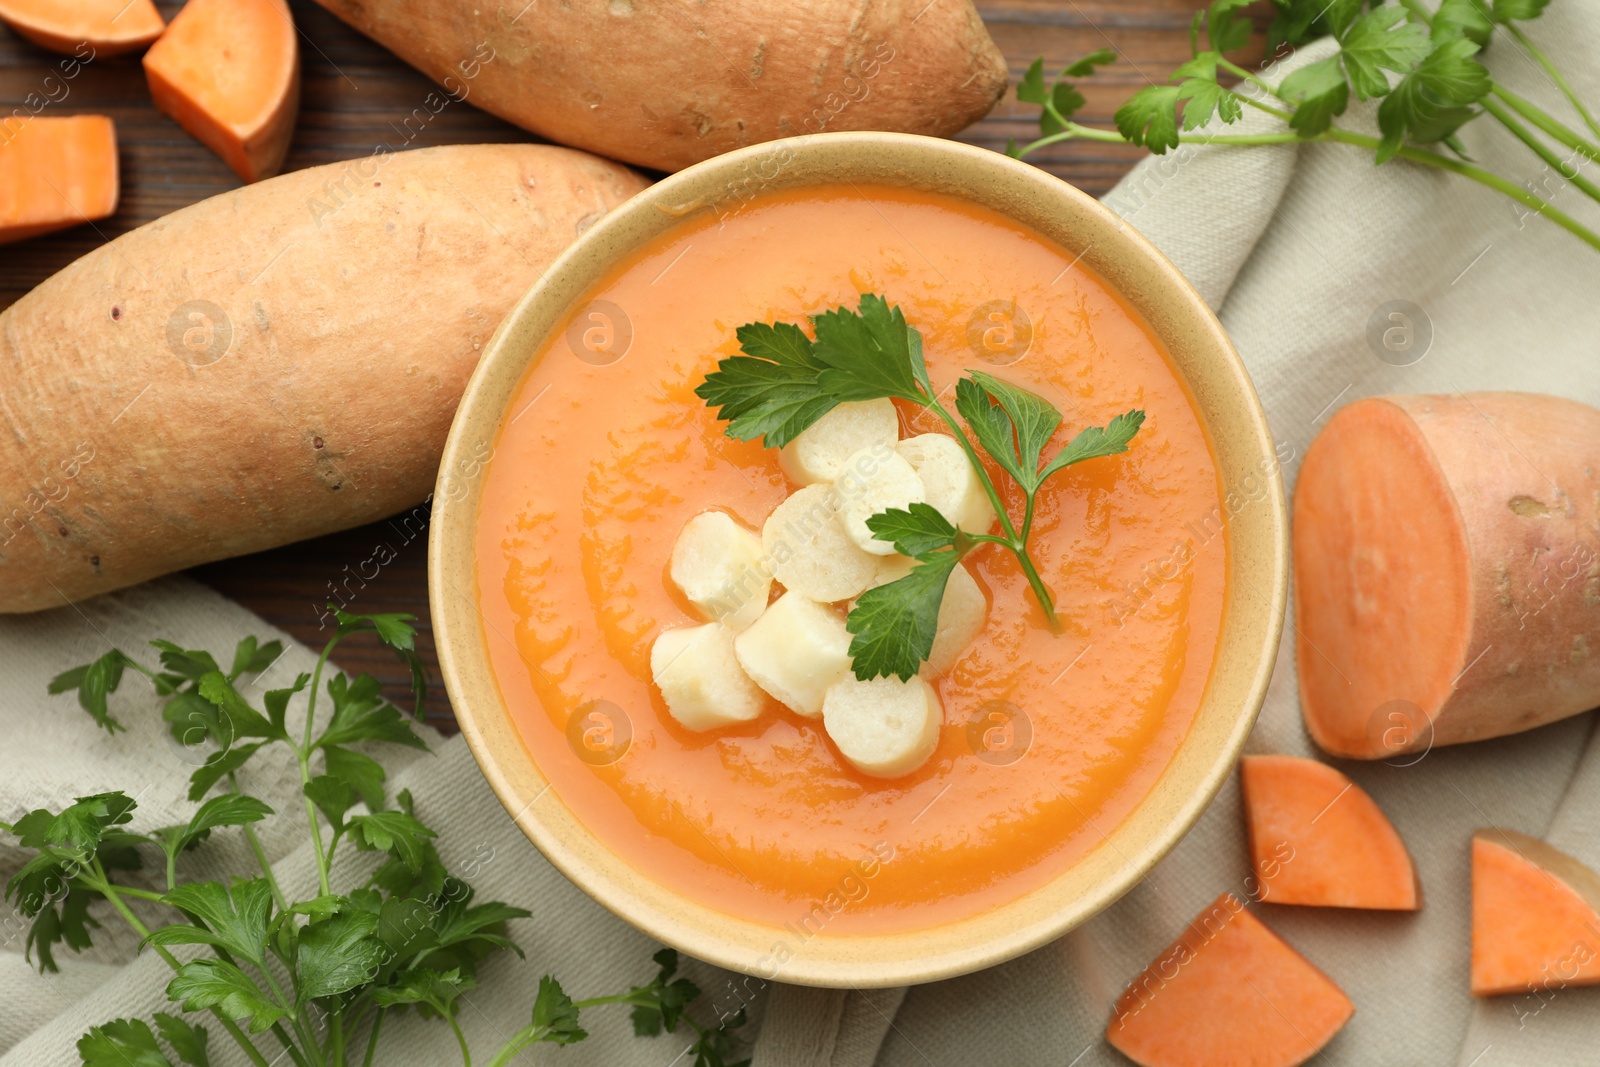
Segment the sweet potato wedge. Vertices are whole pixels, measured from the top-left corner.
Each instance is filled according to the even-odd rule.
[[[300,171],[202,201],[133,231],[71,264],[0,315],[0,575],[0,613],[55,606],[209,560],[245,553],[378,519],[424,499],[433,490],[442,446],[462,390],[482,348],[510,306],[579,232],[646,183],[627,169],[573,150],[533,144],[442,147],[382,155]]]
[[[119,168],[115,130],[112,120],[102,116],[85,115],[64,117],[36,117],[0,129],[0,245],[110,216],[115,212],[119,197]]]
[[[1276,904],[1414,911],[1421,904],[1414,866],[1401,838],[1370,796],[1341,772],[1318,761],[1286,756],[1243,756],[1240,770],[1251,852],[1261,900]]]
[[[741,0],[708,6],[621,0],[552,4],[489,4],[474,0],[317,0],[322,6],[421,70],[451,94],[551,140],[668,172],[736,148],[785,136],[843,130],[884,130],[937,135],[951,135],[986,114],[1007,90],[1007,67],[969,0],[813,0],[799,9],[769,0]]]
[[[1143,1067],[1291,1067],[1313,1057],[1354,1014],[1354,1006],[1340,988],[1251,914],[1237,898],[1225,893],[1206,910],[1129,986],[1115,1006],[1106,1034],[1109,1044]]]
[[[1472,919],[1471,992],[1481,996],[1509,993],[1542,993],[1564,987],[1600,984],[1600,875],[1571,857],[1528,835],[1504,829],[1482,829],[1475,833],[1472,844]]]
[[[219,156],[245,182],[256,182],[279,172],[292,137],[299,104],[300,73],[298,38],[286,0],[189,0],[142,60],[155,105]]]
[[[1570,400],[1533,394],[1484,393],[1449,396],[1393,396],[1358,400],[1335,414],[1307,451],[1295,491],[1292,523],[1301,700],[1306,729],[1325,751],[1350,758],[1380,758],[1530,729],[1600,705],[1600,553],[1593,536],[1600,518],[1600,411]]]
[[[165,29],[165,22],[151,0],[0,0],[0,20],[20,35],[43,48],[84,59],[111,57],[140,49],[155,41]]]

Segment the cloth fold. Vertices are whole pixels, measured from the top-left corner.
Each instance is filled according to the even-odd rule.
[[[1377,169],[1366,151],[1336,144],[1197,148],[1144,161],[1106,200],[1171,257],[1218,312],[1250,370],[1293,478],[1305,446],[1335,407],[1374,393],[1515,389],[1554,393],[1600,405],[1600,376],[1590,352],[1600,329],[1600,259],[1594,250],[1487,189],[1446,173],[1394,162]],[[1560,1065],[1592,1062],[1600,1040],[1600,990],[1556,989],[1539,996],[1474,1001],[1467,993],[1470,833],[1499,824],[1536,835],[1600,868],[1600,750],[1588,713],[1517,737],[1432,751],[1413,763],[1335,763],[1376,799],[1412,849],[1427,903],[1419,914],[1388,914],[1258,905],[1258,915],[1350,993],[1358,1014],[1317,1060],[1332,1065]],[[752,984],[696,963],[690,971],[714,1004],[751,1003],[756,1067],[918,1067],[993,1063],[1085,1067],[1125,1063],[1102,1039],[1113,1000],[1203,906],[1225,889],[1244,895],[1249,871],[1236,777],[1172,854],[1112,908],[1051,945],[979,974],[906,990],[832,991]],[[112,703],[131,731],[112,740],[44,685],[51,675],[117,645],[133,649],[157,633],[219,651],[246,633],[276,636],[248,612],[180,577],[30,619],[0,619],[0,733],[7,747],[0,816],[101,788],[138,792],[143,826],[185,816],[183,752],[166,743],[154,700],[127,684]],[[469,874],[484,896],[535,908],[513,931],[529,955],[494,960],[462,1016],[469,1038],[481,1048],[525,1022],[539,974],[555,972],[575,996],[609,992],[649,977],[652,944],[574,889],[519,835],[456,738],[395,769],[394,784],[413,788],[422,816],[441,831],[446,863]],[[107,923],[89,954],[61,953],[63,974],[42,979],[19,960],[23,927],[8,910],[0,938],[0,1067],[66,1067],[79,1062],[72,1043],[90,1023],[165,1008],[163,965]],[[1593,227],[1600,211],[1485,118],[1465,129],[1467,151],[1486,168],[1532,186]],[[660,1067],[682,1052],[678,1038],[634,1039],[620,1010],[573,1048],[529,1050],[527,1062]],[[1585,45],[1600,37],[1600,8],[1563,1],[1529,27],[1585,98],[1596,98],[1600,76]],[[1316,755],[1298,716],[1291,628],[1249,751]],[[1430,339],[1421,359],[1402,367],[1385,361],[1366,341],[1368,322],[1392,301],[1408,301]],[[387,1028],[380,1064],[429,1065],[455,1060],[449,1030],[407,1015]],[[1550,110],[1565,113],[1558,91],[1511,40],[1497,39],[1487,59],[1498,80]],[[265,842],[284,879],[309,878],[307,852],[288,819]],[[198,871],[236,869],[243,860],[224,834],[190,860]],[[276,806],[292,798],[294,779],[264,765],[248,783]],[[268,684],[307,668],[313,654],[292,643]],[[1284,60],[1273,76],[1331,51],[1326,43]],[[1355,104],[1342,123],[1372,129],[1373,107]],[[21,856],[0,846],[0,877],[14,870]],[[238,1063],[213,1026],[218,1064]]]

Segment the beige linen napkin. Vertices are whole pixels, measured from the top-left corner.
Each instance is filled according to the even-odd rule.
[[[1600,324],[1600,255],[1500,197],[1457,178],[1396,164],[1375,170],[1368,155],[1341,145],[1197,150],[1143,163],[1107,200],[1168,253],[1220,313],[1256,381],[1278,441],[1293,448],[1289,483],[1308,442],[1333,408],[1365,394],[1505,388],[1559,393],[1600,405],[1600,370],[1592,355]],[[1535,834],[1600,868],[1600,754],[1591,747],[1588,714],[1519,737],[1434,751],[1411,767],[1338,762],[1390,815],[1416,857],[1427,905],[1415,916],[1261,906],[1258,915],[1347,989],[1358,1015],[1316,1062],[1337,1065],[1538,1065],[1591,1063],[1600,1044],[1600,990],[1558,990],[1554,996],[1475,1001],[1467,994],[1468,838],[1477,825],[1505,825]],[[1101,1038],[1115,996],[1204,905],[1225,889],[1243,893],[1248,871],[1236,780],[1231,780],[1192,833],[1120,903],[1056,943],[988,972],[905,991],[818,991],[771,985],[756,996],[756,1067],[914,1067],[979,1064],[1072,1066],[1125,1063]],[[112,743],[66,700],[43,695],[48,677],[117,644],[130,649],[156,633],[222,651],[245,633],[273,634],[251,614],[180,578],[38,617],[0,620],[0,816],[102,787],[139,792],[144,826],[184,814],[182,755],[164,741],[154,698],[118,694],[113,705],[132,730]],[[445,857],[491,897],[529,906],[537,914],[514,925],[529,960],[496,960],[462,1016],[470,1038],[482,1048],[525,1022],[538,975],[553,970],[575,995],[593,995],[648,976],[651,943],[592,903],[544,862],[504,815],[458,739],[396,773],[443,836]],[[0,1067],[76,1065],[73,1041],[92,1022],[163,1008],[164,967],[106,925],[105,946],[82,958],[63,951],[63,974],[43,979],[21,965],[19,923],[0,913]],[[682,1042],[632,1038],[622,1009],[592,1017],[592,1039],[569,1049],[533,1049],[518,1062],[666,1067]],[[1584,44],[1600,38],[1600,7],[1561,0],[1531,30],[1589,99],[1600,95],[1600,74]],[[1471,153],[1492,169],[1546,188],[1562,208],[1600,226],[1600,212],[1483,121],[1465,136]],[[1364,340],[1369,317],[1393,299],[1417,304],[1434,332],[1427,356],[1406,368],[1380,361]],[[1291,642],[1286,642],[1250,751],[1315,755],[1298,718]],[[387,1029],[382,1064],[430,1065],[457,1061],[449,1030],[411,1018]],[[1490,61],[1498,79],[1557,110],[1559,97],[1510,41],[1497,40]],[[285,879],[309,874],[294,820],[284,820],[266,842]],[[263,767],[249,785],[279,806],[292,797],[292,777]],[[723,1005],[748,986],[703,966],[693,976]],[[225,834],[194,860],[196,871],[227,869],[238,856]],[[312,653],[292,645],[274,676],[304,670]],[[21,859],[0,845],[0,877]],[[1323,45],[1286,62],[1277,73],[1324,51]],[[213,1048],[228,1048],[213,1025]]]

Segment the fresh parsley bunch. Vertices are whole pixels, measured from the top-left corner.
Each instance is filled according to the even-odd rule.
[[[1600,250],[1600,236],[1528,189],[1474,164],[1465,152],[1457,131],[1482,114],[1490,115],[1547,165],[1586,195],[1600,202],[1600,187],[1579,172],[1586,165],[1600,160],[1600,122],[1519,24],[1540,17],[1550,0],[1443,0],[1432,13],[1418,0],[1402,0],[1398,7],[1365,0],[1273,0],[1278,12],[1269,31],[1269,45],[1300,45],[1327,35],[1338,40],[1338,53],[1292,72],[1276,87],[1224,56],[1249,42],[1253,24],[1240,13],[1251,0],[1215,0],[1191,22],[1191,59],[1176,69],[1165,84],[1148,86],[1134,93],[1114,114],[1115,131],[1092,127],[1073,120],[1086,101],[1074,83],[1116,58],[1105,48],[1065,68],[1060,78],[1046,85],[1042,58],[1033,64],[1017,87],[1018,100],[1041,106],[1039,138],[1021,147],[1012,141],[1006,152],[1019,159],[1046,146],[1075,138],[1142,145],[1159,155],[1186,143],[1257,145],[1311,141],[1341,143],[1372,151],[1378,164],[1397,158],[1458,174],[1512,198]],[[1510,37],[1539,64],[1563,94],[1583,128],[1575,129],[1495,81],[1479,57],[1498,32]],[[1194,133],[1214,119],[1235,124],[1248,106],[1287,121],[1287,132],[1256,134]],[[1336,126],[1352,99],[1378,99],[1378,138]],[[1224,74],[1240,80],[1232,88],[1221,83]]]
[[[928,375],[920,334],[882,295],[862,294],[857,311],[842,307],[813,317],[814,341],[793,323],[750,323],[735,331],[743,354],[724,358],[695,391],[727,421],[726,435],[743,441],[761,437],[767,447],[782,447],[840,403],[888,398],[904,400],[930,409],[946,423],[971,463],[1000,521],[1001,535],[959,531],[929,504],[887,510],[866,520],[875,537],[917,561],[905,577],[863,592],[847,619],[855,675],[863,680],[891,674],[909,681],[931,653],[944,591],[950,574],[964,556],[982,543],[1000,544],[1017,559],[1049,623],[1056,626],[1055,602],[1028,550],[1039,489],[1050,476],[1073,463],[1124,452],[1144,421],[1144,412],[1133,409],[1104,426],[1084,429],[1045,462],[1042,452],[1062,422],[1061,413],[1045,399],[984,372],[969,369],[956,385],[955,406],[966,428],[941,403]],[[1025,502],[1021,521],[1012,521],[978,448],[1023,490]]]
[[[227,671],[208,652],[158,640],[159,669],[150,669],[118,649],[53,679],[51,693],[76,692],[80,705],[111,735],[125,728],[110,713],[107,699],[131,668],[168,698],[162,714],[179,743],[214,749],[190,777],[189,799],[202,802],[187,823],[143,831],[131,829],[136,803],[122,791],[82,797],[60,811],[36,810],[0,827],[36,853],[7,883],[4,896],[33,921],[25,945],[43,970],[57,971],[56,947],[87,948],[98,925],[90,908],[107,903],[175,972],[165,991],[179,1013],[155,1013],[153,1022],[122,1018],[94,1027],[77,1042],[84,1067],[209,1067],[207,1029],[182,1015],[210,1014],[256,1067],[286,1059],[299,1067],[372,1067],[386,1017],[411,1009],[452,1027],[466,1067],[473,1061],[456,1016],[484,958],[519,947],[507,936],[506,923],[532,913],[501,902],[476,903],[472,886],[446,869],[434,844],[437,834],[418,819],[406,790],[389,801],[384,767],[353,745],[372,742],[426,749],[407,715],[383,699],[376,678],[336,673],[322,686],[330,655],[342,639],[372,633],[410,665],[418,716],[426,684],[409,614],[350,615],[334,609],[338,626],[310,674],[263,695],[259,709],[244,698],[236,683],[266,670],[283,651],[280,642],[240,641]],[[542,977],[529,1020],[488,1062],[503,1067],[533,1043],[571,1044],[588,1036],[578,1022],[581,1010],[606,1004],[632,1004],[635,1031],[645,1036],[691,1028],[694,1067],[730,1067],[743,1011],[714,1028],[700,1025],[685,1012],[701,991],[676,974],[678,955],[669,949],[656,954],[657,978],[624,993],[574,1002],[552,976]],[[318,878],[316,896],[290,900],[269,866],[254,825],[278,813],[241,789],[237,774],[265,747],[284,744],[295,754]],[[258,869],[225,882],[181,880],[180,859],[221,828],[238,828],[256,858]],[[379,854],[381,862],[362,889],[334,892],[330,871],[351,850]],[[289,701],[309,689],[304,733],[293,738],[286,722]],[[171,921],[152,929],[128,906],[131,899],[163,905]],[[169,949],[178,945],[202,947],[204,954],[183,963]],[[249,1036],[268,1032],[283,1051],[262,1051]],[[157,862],[154,876],[137,877],[149,858]],[[327,713],[318,719],[318,697],[325,692]]]

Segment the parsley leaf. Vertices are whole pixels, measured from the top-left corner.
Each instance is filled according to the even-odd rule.
[[[1406,75],[1384,99],[1379,108],[1378,123],[1384,138],[1376,156],[1379,163],[1385,162],[1397,153],[1405,140],[1423,144],[1435,143],[1453,135],[1458,128],[1477,114],[1470,105],[1486,96],[1492,85],[1488,72],[1474,57],[1479,50],[1477,43],[1463,37],[1444,41]]]
[[[827,367],[816,376],[819,389],[840,402],[898,398],[925,404],[931,392],[919,334],[909,328],[899,307],[891,307],[883,297],[862,293],[856,313],[842,307],[813,317],[816,334],[814,353]]]
[[[915,502],[906,509],[890,509],[868,517],[865,523],[876,539],[892,543],[898,552],[906,556],[919,557],[928,552],[955,545],[957,531],[941,513],[927,503]]]
[[[381,811],[352,817],[348,823],[359,850],[391,853],[414,872],[421,870],[424,859],[424,839],[436,837],[435,833],[410,814],[398,811]]]
[[[273,809],[260,799],[236,793],[230,793],[213,798],[202,805],[185,825],[167,827],[157,832],[167,856],[172,857],[206,839],[215,827],[245,825],[259,821],[275,813]]]
[[[358,909],[348,909],[328,918],[309,923],[300,931],[296,967],[298,975],[297,994],[301,1003],[350,991],[373,980],[387,957],[387,949],[377,937],[378,916]]]
[[[146,941],[158,945],[199,944],[220,947],[259,966],[264,965],[267,930],[271,915],[270,887],[264,878],[234,884],[231,889],[217,882],[188,883],[175,888],[163,897],[164,902],[186,913],[204,925],[174,924],[155,930]]]
[[[135,1019],[116,1019],[91,1029],[78,1040],[77,1047],[84,1067],[173,1067],[157,1044],[154,1034],[145,1022]]]
[[[277,1004],[266,994],[236,965],[220,959],[200,959],[182,965],[177,975],[168,983],[167,992],[170,998],[181,1003],[185,1011],[193,1012],[216,1007],[226,1017],[235,1021],[249,1019],[249,1032],[258,1033],[266,1030],[287,1013],[287,1009]]]
[[[963,555],[951,548],[922,555],[906,576],[863,592],[845,621],[847,630],[854,635],[849,649],[854,676],[863,680],[892,675],[909,682],[930,654],[937,632],[938,614],[948,579]]]
[[[1540,17],[1551,0],[1493,0],[1492,14],[1495,21],[1502,24],[1510,22],[1531,20]]]
[[[1240,17],[1239,12],[1254,0],[1214,0],[1207,11],[1206,28],[1213,50],[1220,52],[1236,51],[1248,44],[1252,31],[1252,24],[1248,17]]]
[[[1428,34],[1419,26],[1405,22],[1405,12],[1399,8],[1383,7],[1372,10],[1354,23],[1342,38],[1340,55],[1351,87],[1362,100],[1385,95],[1391,90],[1384,70],[1406,74],[1430,52]]]
[[[234,659],[228,675],[229,680],[234,680],[244,674],[258,674],[266,670],[281,656],[283,649],[281,641],[273,640],[261,645],[253,634],[242,639],[236,647]]]
[[[416,629],[410,624],[415,621],[415,616],[403,613],[352,615],[329,603],[338,623],[337,636],[342,637],[354,633],[370,630],[409,667],[414,700],[413,714],[417,719],[422,717],[427,687],[425,667],[415,648]]]
[[[1453,37],[1465,37],[1482,47],[1487,45],[1493,32],[1494,24],[1489,11],[1484,5],[1484,0],[1442,0],[1432,19],[1430,35],[1435,42]]]
[[[177,1055],[182,1062],[190,1067],[210,1067],[210,1060],[206,1050],[207,1032],[203,1027],[190,1024],[170,1014],[158,1012],[153,1017],[161,1036]]]
[[[124,668],[133,662],[118,649],[113,649],[91,663],[60,673],[48,685],[48,693],[55,695],[76,689],[80,706],[87,711],[96,723],[112,735],[126,728],[108,712],[108,694],[118,689]]]
[[[1114,121],[1119,132],[1132,144],[1145,146],[1155,154],[1162,154],[1180,144],[1179,139],[1176,110],[1180,97],[1179,86],[1146,86],[1137,91],[1115,112]]]
[[[553,1043],[562,1046],[575,1043],[586,1038],[588,1033],[579,1025],[579,1011],[554,977],[547,975],[540,978],[539,987],[532,1013],[532,1026],[536,1034],[533,1041]]]
[[[1339,61],[1339,57],[1335,55],[1305,66],[1289,74],[1280,84],[1280,92],[1284,99],[1296,105],[1289,121],[1290,126],[1301,134],[1309,137],[1321,134],[1330,127],[1334,118],[1344,113],[1348,105],[1349,84]]]
[[[1123,453],[1144,423],[1145,413],[1141,410],[1133,410],[1115,417],[1105,428],[1091,427],[1081,431],[1054,457],[1045,466],[1038,477],[1041,483],[1052,474],[1069,465],[1091,459]]]
[[[762,437],[766,447],[782,447],[838,404],[838,400],[818,393],[817,377],[827,366],[815,356],[812,343],[798,326],[789,323],[741,325],[736,334],[744,355],[725,358],[694,392],[718,410],[718,417],[729,422],[726,434],[742,441]]]

